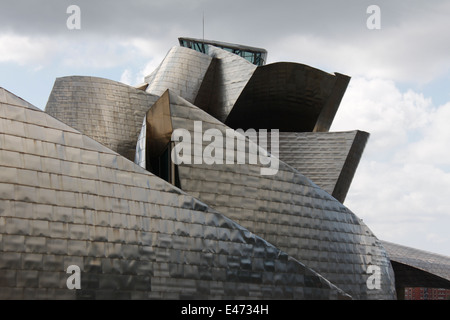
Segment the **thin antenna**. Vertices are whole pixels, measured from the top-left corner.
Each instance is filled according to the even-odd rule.
[[[203,43],[205,39],[204,35],[205,25],[204,20],[205,22],[204,15],[204,10],[203,13]]]

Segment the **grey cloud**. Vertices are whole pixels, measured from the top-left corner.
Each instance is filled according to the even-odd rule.
[[[50,35],[67,32],[65,23],[68,17],[66,10],[69,5],[74,4],[80,6],[82,13],[83,33],[104,35],[132,35],[163,36],[172,28],[177,26],[189,33],[193,33],[199,36],[202,32],[202,16],[205,12],[206,34],[215,37],[232,39],[271,39],[294,33],[305,33],[344,38],[361,31],[367,18],[366,9],[374,1],[362,0],[350,0],[332,1],[328,0],[306,1],[283,0],[279,1],[235,1],[210,1],[206,0],[186,1],[177,0],[155,1],[131,0],[127,1],[49,0],[28,1],[16,0],[1,3],[0,18],[3,29],[24,33],[42,33]],[[377,0],[377,4],[382,8],[383,25],[389,26],[401,23],[406,16],[423,14],[443,1],[435,1],[431,4],[421,1],[397,1]]]

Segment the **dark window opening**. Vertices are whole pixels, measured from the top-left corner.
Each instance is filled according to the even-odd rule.
[[[169,148],[171,144],[169,144],[164,151],[159,157],[147,157],[149,160],[147,164],[147,170],[168,182],[180,188],[181,188],[178,171],[178,166],[173,163],[171,159],[171,148]]]

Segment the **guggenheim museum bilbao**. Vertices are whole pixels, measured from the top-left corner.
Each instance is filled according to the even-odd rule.
[[[0,299],[394,299],[401,298],[405,287],[417,286],[450,288],[450,258],[382,241],[343,203],[370,134],[362,131],[328,132],[350,79],[339,73],[331,74],[303,64],[284,62],[266,64],[267,50],[247,46],[179,37],[179,45],[172,48],[154,72],[147,76],[142,84],[134,87],[110,80],[86,76],[69,76],[56,79],[44,112],[0,87]]]

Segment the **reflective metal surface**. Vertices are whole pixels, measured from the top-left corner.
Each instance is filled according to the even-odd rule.
[[[312,67],[296,63],[280,62],[270,64],[257,68],[233,107],[224,123],[233,128],[248,129],[275,128],[287,132],[326,132],[330,127],[350,78],[340,74],[330,74]]]
[[[0,299],[256,299],[342,299],[350,297],[314,271],[197,199],[153,175],[101,144],[0,88]],[[81,289],[68,289],[66,282],[69,276],[65,271],[72,264],[81,268]]]
[[[322,275],[334,284],[357,299],[392,299],[395,295],[393,271],[386,253],[378,240],[366,225],[349,210],[326,192],[322,190],[298,171],[282,162],[277,174],[273,176],[261,176],[259,164],[251,165],[246,160],[246,164],[215,164],[211,165],[179,164],[178,169],[181,189],[193,195],[249,230],[273,244]],[[189,130],[194,136],[194,121],[202,121],[203,130],[214,128],[220,130],[225,136],[227,127],[216,119],[177,95],[170,92],[169,99],[164,99],[165,103],[170,103],[172,126],[174,130],[178,128]],[[366,286],[368,265],[375,265],[381,268],[381,289],[372,290]],[[197,148],[203,150],[210,143],[206,141],[194,141],[193,149]],[[252,149],[246,148],[246,158]]]
[[[188,48],[180,47],[173,47],[166,56],[158,68],[151,74],[145,78],[147,85],[145,91],[156,95],[161,95],[168,89],[179,95],[203,109],[218,119],[224,122],[232,109],[236,101],[257,67],[248,61],[235,54],[226,51],[212,46],[208,50],[208,54],[203,54]]]
[[[277,128],[281,131],[298,132],[312,131],[319,132],[328,132],[349,81],[349,77],[338,73],[331,74],[303,64],[283,62],[260,66],[256,66],[240,56],[214,46],[208,46],[207,53],[203,54],[195,50],[183,47],[175,47],[171,49],[159,67],[144,80],[148,85],[145,91],[159,96],[168,89],[204,110],[233,129],[262,128]]]
[[[210,47],[208,53],[213,59],[213,63],[204,80],[194,104],[202,109],[222,122],[224,122],[233,108],[242,91],[250,79],[257,68],[256,66],[236,55],[219,48],[214,47]]]
[[[343,204],[346,196],[359,163],[362,154],[369,136],[368,133],[360,131],[352,131],[348,132],[279,132],[279,156],[281,160],[290,165],[307,177]]]
[[[140,131],[144,114],[159,97],[145,93],[135,88],[111,80],[93,77],[79,76],[70,76],[56,79],[45,110],[49,114],[78,130],[129,159],[134,160],[137,139]]]
[[[400,292],[406,287],[423,287],[446,288],[450,289],[450,257],[412,248],[385,241],[381,241],[389,255],[394,269],[396,280],[396,284]]]
[[[65,77],[56,79],[45,113],[0,87],[0,299],[133,299],[395,299],[397,288],[409,282],[413,270],[423,284],[448,282],[448,262],[380,241],[358,217],[342,204],[369,135],[361,131],[327,133],[350,78],[339,74],[333,75],[301,64],[278,63],[257,67],[238,55],[210,45],[206,54],[182,47],[173,47],[158,68],[137,88],[104,79],[89,77]],[[249,140],[245,150],[233,149],[235,158],[244,154],[245,164],[175,164],[170,162],[171,134],[176,128],[193,132],[195,121],[200,121],[204,131],[213,128],[224,136],[229,128],[280,129],[279,171],[274,175],[261,175],[263,164],[249,164],[249,158],[259,150]],[[81,269],[81,290],[69,290],[66,285],[68,265],[78,265]],[[379,288],[369,286],[371,266],[379,268]],[[193,150],[203,150],[211,141],[194,140]]]
[[[147,132],[147,136],[149,136],[148,143],[148,148],[147,152],[154,156],[154,157],[159,156],[163,153],[165,149],[170,142],[173,129],[170,117],[171,117],[169,106],[166,100],[168,101],[168,94],[166,91],[161,97],[148,111],[145,118],[147,122],[146,128]]]
[[[145,92],[160,96],[169,88],[189,101],[194,102],[206,73],[211,63],[212,58],[206,55],[187,48],[177,46],[171,49],[157,69],[151,74],[145,78],[145,82],[149,84]]]

